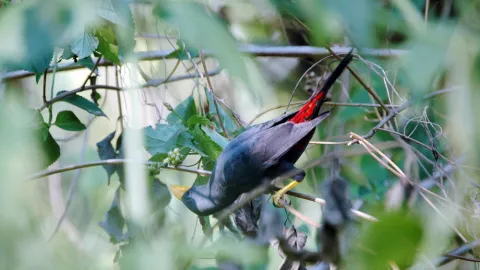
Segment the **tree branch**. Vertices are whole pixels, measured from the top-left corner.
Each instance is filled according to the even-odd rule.
[[[30,175],[24,181],[29,181],[42,178],[51,175],[73,170],[103,165],[112,164],[138,163],[146,165],[156,165],[160,163],[147,161],[145,162],[134,161],[122,159],[109,159],[105,160],[101,160],[81,164],[65,166],[65,167],[53,170],[48,170]],[[172,167],[174,166],[162,166],[161,168],[179,171],[193,173],[203,175],[210,175],[212,172],[200,169],[192,169],[188,167],[180,166]]]
[[[445,255],[437,259],[433,264],[438,267],[442,266],[456,259],[457,259],[456,256],[460,256],[480,246],[480,239],[475,240],[475,241],[465,244],[460,247],[449,252]]]
[[[327,49],[322,47],[304,46],[274,46],[250,44],[240,45],[237,47],[240,52],[259,57],[294,57],[317,56],[321,57],[330,55]],[[361,49],[362,55],[367,56],[386,58],[393,57],[401,57],[409,52],[405,50],[393,49],[374,49],[365,48]],[[163,60],[164,59],[175,50],[158,50],[160,51],[138,52],[136,53],[136,57],[141,61]],[[20,70],[16,71],[8,72],[0,76],[0,81],[5,81],[19,79],[35,75],[33,72]],[[63,63],[58,65],[57,71],[64,71],[85,68],[81,65],[76,63]],[[351,47],[333,47],[332,50],[337,54],[347,54]],[[104,59],[99,62],[98,66],[112,66],[115,64]],[[212,52],[203,49],[202,52],[206,57],[213,56]],[[46,71],[49,73],[54,69],[50,68]]]

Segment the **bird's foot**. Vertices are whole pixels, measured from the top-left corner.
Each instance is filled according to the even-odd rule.
[[[281,189],[275,193],[272,197],[273,202],[276,207],[283,208],[283,202],[282,204],[284,194],[296,186],[299,182],[300,181],[292,181],[286,186]]]

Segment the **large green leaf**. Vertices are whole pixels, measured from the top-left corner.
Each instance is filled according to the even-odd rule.
[[[100,5],[97,11],[97,14],[104,19],[109,21],[115,24],[125,27],[129,26],[129,22],[131,14],[129,14],[128,2],[120,0],[100,0]]]
[[[76,94],[74,95],[66,96],[60,100],[69,103],[82,109],[94,115],[99,116],[106,116],[102,110],[94,103],[88,100],[83,97]],[[60,96],[68,91],[59,91],[56,96]]]
[[[145,128],[144,133],[146,137],[145,146],[146,150],[152,155],[160,154],[166,154],[177,146],[177,142],[181,133],[188,131],[184,126],[180,124],[172,125],[162,124],[158,124],[155,128],[149,127]]]
[[[36,10],[33,6],[25,10],[25,21],[24,35],[27,48],[27,53],[23,67],[24,70],[30,71],[36,73],[37,84],[40,77],[49,66],[52,59],[54,46],[53,39],[49,26],[41,16],[38,10]]]
[[[114,31],[109,25],[108,27],[99,28],[96,32],[96,37],[98,38],[99,42],[97,49],[98,52],[102,54],[104,58],[120,66],[120,60],[118,56],[118,47],[116,44],[116,37]]]
[[[399,212],[397,213],[389,213],[378,217],[380,221],[368,224],[367,227],[358,240],[358,248],[350,253],[352,259],[351,263],[355,263],[357,269],[386,269],[390,261],[394,262],[402,269],[406,269],[411,265],[415,258],[419,249],[423,235],[423,229],[419,218],[412,215],[407,215]]]
[[[166,154],[170,151],[177,147],[187,147],[192,149],[205,157],[207,154],[205,153],[198,147],[193,143],[193,136],[189,133],[187,128],[181,124],[175,124],[171,125],[163,124],[158,124],[155,129],[151,127],[147,127],[143,130],[146,137],[145,146],[146,150],[152,155],[158,157],[158,154]]]
[[[78,56],[78,58],[82,59],[87,57],[91,55],[93,51],[97,49],[99,42],[98,38],[94,36],[88,31],[84,31],[84,33],[79,37],[72,42],[71,47],[71,51]]]
[[[193,96],[191,94],[189,97],[184,100],[178,105],[174,108],[173,112],[172,112],[168,115],[166,120],[170,124],[176,124],[180,123],[185,122],[191,117],[196,114],[196,108]]]
[[[85,130],[86,126],[80,121],[72,111],[62,111],[57,114],[57,116],[54,125],[55,125],[65,130],[72,131],[78,131]]]

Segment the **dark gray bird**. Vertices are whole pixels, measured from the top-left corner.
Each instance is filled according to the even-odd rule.
[[[325,101],[328,91],[352,59],[353,48],[327,79],[322,88],[316,91],[302,108],[297,111],[285,114],[267,122],[253,126],[238,136],[228,144],[218,158],[214,167],[210,178],[207,184],[190,188],[181,186],[171,185],[171,191],[178,198],[193,212],[202,216],[213,214],[232,204],[242,193],[248,192],[262,184],[273,179],[278,176],[296,169],[294,165],[305,150],[315,131],[316,126],[328,116],[329,112],[320,113],[321,106]],[[303,170],[292,177],[295,181],[285,187],[274,195],[274,202],[306,177]]]

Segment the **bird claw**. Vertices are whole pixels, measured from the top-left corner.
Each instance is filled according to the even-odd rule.
[[[283,198],[286,192],[287,192],[294,187],[300,182],[297,181],[293,181],[278,191],[273,195],[272,196],[273,203],[275,206],[280,208],[284,208],[283,203],[284,205],[284,198]]]
[[[272,200],[275,207],[279,208],[283,208],[282,202],[283,198],[283,194],[278,194],[278,192],[273,195],[272,196]]]

